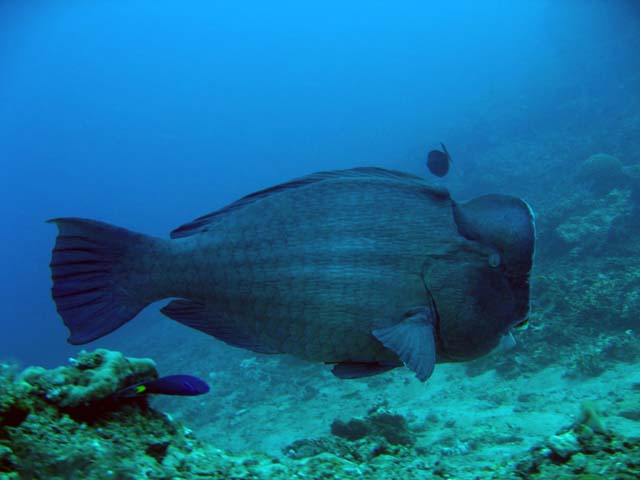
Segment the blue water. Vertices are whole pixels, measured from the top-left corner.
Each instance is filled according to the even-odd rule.
[[[183,2],[153,1],[103,2],[28,2],[5,0],[0,7],[0,232],[3,249],[0,273],[1,330],[0,357],[47,365],[57,364],[76,350],[65,344],[67,333],[50,298],[49,257],[56,230],[44,220],[59,216],[86,216],[162,237],[175,227],[253,191],[313,171],[373,165],[427,175],[424,163],[426,152],[444,140],[455,159],[452,175],[443,182],[462,195],[484,191],[483,179],[494,167],[484,154],[507,140],[522,139],[533,143],[540,134],[578,124],[572,135],[589,148],[571,155],[558,156],[557,172],[569,172],[585,155],[606,150],[624,158],[631,147],[617,138],[619,117],[639,104],[625,89],[625,78],[637,78],[640,67],[636,32],[640,29],[640,5],[632,1],[538,1],[370,2]],[[498,190],[517,194],[545,188],[535,177],[524,184],[498,184]],[[541,159],[552,160],[559,145],[539,145]],[[527,168],[516,157],[512,168]],[[118,347],[107,337],[101,344]]]

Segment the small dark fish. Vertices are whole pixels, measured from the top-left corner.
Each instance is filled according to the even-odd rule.
[[[433,150],[429,152],[427,159],[427,166],[430,172],[435,175],[439,177],[444,177],[448,173],[450,165],[452,161],[448,151],[443,143],[441,143],[442,151],[438,150]]]
[[[194,396],[204,394],[209,392],[210,388],[208,384],[199,378],[189,375],[171,375],[139,383],[125,388],[117,392],[116,396],[122,398],[129,398],[136,397],[148,394],[157,394],[187,396]]]

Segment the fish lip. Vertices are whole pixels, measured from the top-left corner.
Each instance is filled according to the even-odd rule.
[[[514,330],[519,331],[526,330],[530,321],[530,307],[529,305],[527,312],[521,317],[517,320],[512,323],[505,333],[513,332]],[[525,324],[522,328],[518,326]]]

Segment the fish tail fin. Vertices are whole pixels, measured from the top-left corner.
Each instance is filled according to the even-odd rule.
[[[97,221],[75,218],[57,218],[48,221],[57,225],[58,233],[52,254],[50,266],[53,280],[52,295],[59,313],[70,332],[68,342],[76,345],[90,342],[115,330],[137,315],[145,306],[157,299],[150,295],[149,276],[145,276],[143,259],[159,240],[121,228]]]

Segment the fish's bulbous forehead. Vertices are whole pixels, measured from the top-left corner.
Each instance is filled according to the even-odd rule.
[[[527,277],[532,267],[535,245],[535,219],[533,211],[527,202],[516,197],[505,195],[491,194],[478,197],[468,202],[461,204],[453,202],[453,215],[460,234],[467,239],[479,242],[492,247],[498,251],[502,257],[508,274],[520,277]]]

